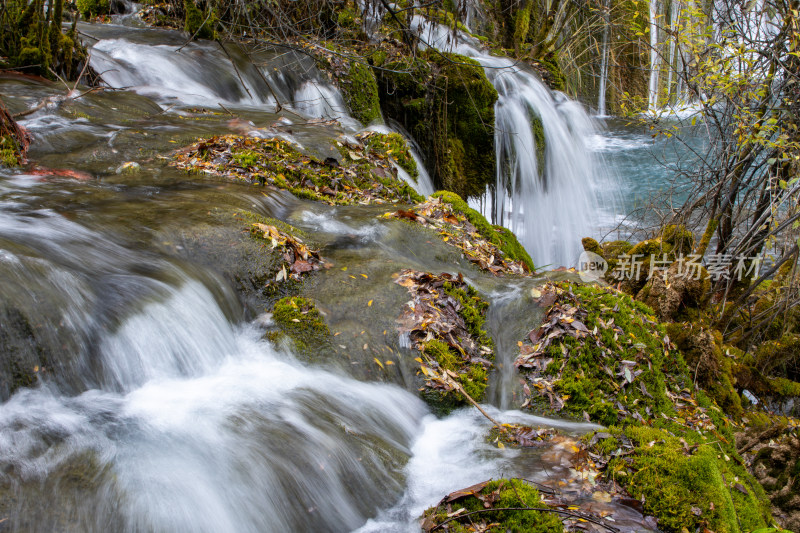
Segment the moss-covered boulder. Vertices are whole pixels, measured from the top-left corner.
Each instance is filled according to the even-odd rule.
[[[635,425],[608,428],[604,433],[612,436],[598,441],[591,449],[608,459],[604,475],[605,480],[616,482],[625,488],[633,498],[642,501],[644,513],[657,517],[659,529],[666,532],[709,530],[721,533],[745,533],[767,527],[771,522],[768,500],[761,486],[748,472],[742,460],[738,455],[729,429],[718,433],[689,430],[674,424],[656,422],[654,427]]]
[[[319,310],[317,309],[313,300],[301,297],[286,297],[275,303],[273,310],[273,319],[279,328],[281,333],[289,338],[300,353],[312,357],[316,356],[325,351],[330,349],[332,336],[331,332]],[[272,335],[272,340],[278,340],[281,335]]]
[[[190,172],[200,172],[244,181],[258,185],[267,185],[289,191],[297,197],[324,202],[333,205],[411,203],[421,201],[422,197],[400,178],[386,155],[375,150],[371,151],[360,144],[354,144],[343,138],[335,145],[342,157],[338,161],[329,159],[325,161],[303,153],[291,143],[278,139],[263,139],[234,135],[225,135],[201,140],[174,154],[173,165]]]
[[[707,392],[710,397],[732,418],[738,419],[742,413],[741,399],[734,387],[733,362],[731,358],[726,356],[722,347],[722,337],[719,332],[702,328],[692,323],[674,323],[666,326],[671,339],[681,351],[696,383]]]
[[[496,165],[494,142],[494,105],[498,96],[478,62],[463,56],[429,50],[414,59],[402,58],[387,62],[378,72],[381,106],[386,117],[399,121],[419,142],[436,187],[454,192],[465,198],[482,195],[488,186],[494,184]]]
[[[537,489],[521,479],[499,479],[478,484],[452,493],[444,498],[437,506],[427,509],[422,516],[422,530],[427,532],[437,530],[459,533],[478,531],[498,533],[559,533],[565,530],[558,514],[548,511],[548,507],[543,502]],[[454,515],[459,508],[463,510]]]
[[[652,310],[628,296],[612,289],[593,286],[564,283],[550,283],[539,290],[539,303],[548,307],[545,317],[521,342],[520,353],[515,363],[530,392],[523,406],[539,411],[564,414],[606,425],[639,421],[652,416],[674,416],[677,410],[669,397],[691,384],[688,370],[680,353],[673,348],[663,326],[657,323]]]
[[[381,114],[377,83],[376,78],[371,67],[361,62],[351,61],[347,74],[337,79],[338,85],[342,92],[345,101],[353,116],[363,124],[367,125],[380,118]]]
[[[664,226],[661,235],[661,240],[671,246],[674,253],[680,255],[685,255],[690,254],[694,247],[695,241],[693,233],[687,229],[684,225],[673,225]]]
[[[450,205],[455,212],[463,214],[481,236],[499,248],[507,257],[525,264],[531,271],[535,271],[535,266],[530,256],[518,240],[513,232],[504,227],[490,224],[483,215],[468,206],[466,202],[455,193],[447,191],[439,191],[431,195],[435,198],[439,198],[444,202]]]
[[[437,411],[445,413],[456,407],[470,403],[466,395],[476,401],[483,401],[488,379],[488,370],[493,364],[493,342],[484,328],[486,311],[489,305],[460,275],[456,277],[446,273],[438,275],[410,270],[403,270],[394,282],[407,288],[413,299],[403,307],[403,312],[397,321],[400,335],[408,335],[413,347],[420,352],[420,373],[425,385],[420,389],[422,397]]]
[[[637,299],[654,309],[660,320],[665,321],[674,321],[692,314],[696,314],[698,310],[704,308],[711,298],[711,279],[706,269],[698,264],[692,268],[687,268],[686,264],[676,261],[667,268],[666,272],[656,273],[650,277],[637,295]]]

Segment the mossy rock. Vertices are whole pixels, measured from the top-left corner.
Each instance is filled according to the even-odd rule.
[[[722,337],[720,333],[712,330],[708,330],[691,323],[676,323],[667,325],[667,330],[671,339],[681,351],[688,366],[696,381],[721,408],[730,417],[738,419],[742,414],[741,398],[734,387],[733,366],[731,358],[727,357],[722,349]]]
[[[494,143],[494,105],[498,96],[479,63],[464,56],[428,50],[415,58],[403,58],[385,63],[384,68],[378,70],[381,106],[385,116],[398,121],[410,132],[419,143],[436,188],[452,191],[465,198],[481,196],[495,180],[496,158]]]
[[[690,254],[695,244],[694,234],[683,225],[668,225],[662,230],[661,237],[662,241],[672,246],[672,251],[678,255],[685,255]]]
[[[382,134],[380,133],[369,133],[371,134],[363,140],[367,149],[381,154],[392,159],[411,176],[412,179],[416,182],[419,176],[419,170],[407,141],[401,134],[397,133]]]
[[[537,489],[520,479],[499,479],[487,483],[481,490],[475,492],[481,499],[472,494],[446,502],[447,498],[434,507],[428,509],[422,514],[423,528],[429,531],[447,520],[447,525],[441,530],[456,533],[464,533],[478,530],[497,533],[559,533],[564,531],[563,525],[557,514],[539,510],[522,510],[518,508],[534,508],[547,509]],[[464,509],[459,518],[449,520],[453,511],[460,508]],[[491,507],[487,508],[484,501],[492,501]],[[483,524],[480,529],[476,529],[476,524]]]
[[[488,381],[488,370],[479,362],[467,362],[459,351],[445,342],[436,338],[422,344],[422,352],[429,358],[437,363],[440,369],[452,372],[457,376],[456,381],[472,399],[479,402],[483,401]],[[488,304],[472,286],[465,284],[463,288],[455,287],[450,283],[445,283],[442,288],[446,294],[456,299],[462,305],[458,313],[469,331],[471,341],[480,346],[494,347],[493,341],[485,329],[485,316]],[[467,405],[468,401],[457,391],[427,390],[422,397],[439,412],[444,414],[456,407]],[[485,358],[492,361],[493,355],[488,353]],[[467,339],[456,339],[463,342]]]
[[[615,425],[622,422],[664,415],[674,416],[675,408],[667,393],[676,393],[691,384],[690,373],[680,353],[668,346],[665,327],[657,322],[651,309],[626,295],[605,287],[564,283],[556,283],[542,292],[556,291],[559,295],[556,302],[562,309],[574,307],[587,313],[582,323],[589,332],[584,337],[563,334],[543,349],[542,358],[550,362],[544,370],[536,372],[534,377],[543,378],[552,383],[553,392],[563,399],[563,408],[556,412],[606,425]],[[530,408],[547,413],[553,412],[552,405],[544,393],[536,393],[530,404]],[[526,377],[531,371],[522,366],[519,371]],[[626,375],[625,368],[626,364],[630,367]],[[633,365],[622,361],[632,361]]]
[[[512,231],[500,226],[491,225],[482,214],[469,207],[467,203],[455,193],[447,191],[439,191],[432,195],[451,205],[454,211],[463,214],[476,229],[481,236],[496,246],[511,259],[524,263],[533,272],[535,267],[531,258]]]
[[[368,125],[381,117],[380,103],[376,78],[371,67],[361,62],[351,61],[349,65],[349,70],[346,75],[337,79],[338,86],[342,92],[345,101],[353,116],[363,124]]]
[[[696,267],[688,267],[686,263],[676,261],[671,264],[665,272],[654,272],[636,296],[638,300],[642,301],[655,310],[660,320],[665,321],[673,321],[687,319],[696,314],[706,307],[711,297],[711,279],[706,269],[698,264]],[[689,272],[690,268],[694,271]]]
[[[586,237],[582,239],[581,243],[584,250],[588,252],[594,253],[603,257],[603,250],[599,243],[595,239]]]
[[[657,518],[659,529],[666,532],[693,531],[704,528],[720,533],[744,533],[767,527],[771,521],[768,502],[763,489],[748,472],[731,443],[721,444],[719,438],[691,431],[631,425],[624,428],[615,427],[605,430],[614,437],[603,441],[597,451],[607,454],[624,443],[633,447],[632,454],[611,459],[604,475],[622,485],[635,498],[643,501],[644,512]]]
[[[299,352],[312,358],[330,349],[332,336],[331,332],[322,315],[316,307],[313,300],[295,296],[283,298],[275,303],[273,310],[273,318],[283,334],[287,335],[293,342]]]

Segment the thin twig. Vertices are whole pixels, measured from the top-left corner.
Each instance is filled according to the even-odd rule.
[[[465,517],[481,513],[500,511],[533,511],[546,512],[558,514],[587,521],[598,525],[616,533],[620,531],[619,529],[587,516],[578,513],[548,508],[520,507],[504,507],[500,508],[482,509],[458,515],[448,519],[438,524],[428,531],[434,531],[441,528],[448,523]]]

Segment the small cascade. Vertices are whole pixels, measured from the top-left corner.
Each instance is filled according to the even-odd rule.
[[[415,17],[412,25],[427,43],[439,49],[458,53],[475,59],[483,65],[487,76],[499,94],[495,109],[495,138],[497,154],[496,188],[479,202],[472,202],[488,218],[514,231],[537,264],[544,267],[573,266],[581,251],[581,238],[590,235],[595,227],[597,197],[605,179],[602,162],[597,160],[586,144],[596,131],[592,120],[580,104],[550,90],[538,77],[510,59],[491,55],[482,51],[476,40],[462,33],[454,37],[452,30],[430,23],[421,17]]]
[[[99,39],[92,47],[91,65],[109,87],[130,89],[155,99],[164,105],[219,107],[223,105],[256,106],[274,110],[281,106],[290,106],[311,119],[337,119],[346,126],[357,127],[348,110],[338,89],[322,80],[311,59],[291,54],[283,54],[272,57],[260,57],[257,63],[246,52],[230,42],[223,46],[215,42],[196,42],[171,45],[149,43],[146,32],[137,33],[131,29],[122,37]]]
[[[416,164],[418,175],[416,181],[403,169],[395,164],[398,171],[398,175],[407,183],[419,194],[426,197],[434,193],[435,189],[432,179],[425,167],[418,144],[404,128],[399,124],[391,121],[391,125],[373,125],[367,129],[385,134],[392,133],[397,133],[403,136],[409,146],[410,152]]]

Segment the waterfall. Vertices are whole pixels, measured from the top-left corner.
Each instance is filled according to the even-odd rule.
[[[482,51],[476,40],[462,33],[453,39],[452,30],[430,23],[421,17],[415,17],[411,24],[429,45],[473,58],[483,66],[488,78],[498,92],[498,100],[495,106],[495,136],[497,163],[495,192],[487,191],[486,198],[472,204],[488,218],[514,231],[537,265],[544,267],[572,266],[581,252],[581,238],[590,235],[596,226],[597,197],[604,181],[602,162],[596,159],[585,143],[595,132],[595,126],[583,107],[560,93],[551,91],[537,76],[509,58],[497,57]]]
[[[658,106],[659,86],[659,69],[660,57],[658,51],[658,31],[657,18],[659,11],[658,0],[649,0],[649,17],[650,51],[650,71],[648,89],[648,111],[655,112]]]
[[[114,88],[127,88],[151,97],[163,104],[217,107],[221,105],[258,106],[274,111],[278,105],[294,107],[297,111],[311,118],[336,119],[352,129],[358,129],[356,121],[352,119],[338,89],[323,80],[310,59],[290,53],[265,58],[264,66],[255,66],[245,51],[230,43],[223,48],[216,42],[193,42],[181,48],[181,45],[151,44],[145,37],[132,33],[123,38],[100,39],[92,46],[91,65],[107,85]]]
[[[598,94],[598,116],[606,116],[606,96],[608,76],[609,46],[609,36],[610,26],[608,17],[610,8],[609,4],[609,0],[605,0],[603,8],[604,10],[604,24],[602,40],[600,78]]]

